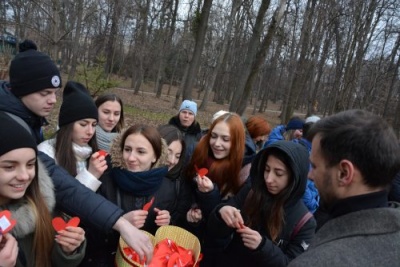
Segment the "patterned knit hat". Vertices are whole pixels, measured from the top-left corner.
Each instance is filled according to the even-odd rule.
[[[20,43],[19,48],[20,51],[11,62],[9,73],[11,87],[11,91],[15,96],[20,97],[49,88],[61,88],[62,85],[60,73],[57,67],[49,56],[41,52],[37,51],[37,46],[33,41],[25,40],[24,42]]]
[[[68,81],[64,89],[63,94],[63,102],[60,109],[59,116],[59,127],[80,120],[88,118],[92,118],[98,120],[98,110],[95,104],[93,99],[90,95],[89,91],[81,84],[77,82],[72,81]]]

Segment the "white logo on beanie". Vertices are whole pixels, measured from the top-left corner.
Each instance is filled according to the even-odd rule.
[[[55,87],[59,87],[60,85],[60,78],[56,75],[52,77],[51,82],[54,88]]]

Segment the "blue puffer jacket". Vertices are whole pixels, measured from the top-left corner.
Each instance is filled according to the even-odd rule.
[[[56,201],[58,208],[62,211],[74,216],[78,216],[85,223],[95,227],[100,230],[107,231],[111,230],[114,224],[123,213],[121,209],[101,196],[88,189],[73,177],[67,173],[64,169],[55,164],[54,160],[43,153],[39,152],[38,156],[44,164],[52,179],[56,190]],[[0,111],[4,111],[15,115],[25,121],[31,129],[32,133],[39,144],[43,139],[41,128],[47,121],[43,118],[39,117],[28,110],[19,99],[10,92],[8,83],[0,80]]]
[[[319,203],[320,197],[317,188],[316,188],[314,183],[312,180],[308,179],[307,181],[307,185],[305,193],[302,198],[305,205],[306,205],[310,212],[314,213],[317,209],[319,207]],[[297,142],[300,144],[305,146],[310,154],[311,152],[311,142],[304,138],[302,138]],[[311,168],[311,163],[310,165],[310,170]]]
[[[265,143],[263,148],[265,148],[270,144],[276,141],[280,140],[284,140],[284,139],[283,135],[286,130],[286,126],[284,125],[279,125],[272,129],[272,130],[269,136],[267,141]]]

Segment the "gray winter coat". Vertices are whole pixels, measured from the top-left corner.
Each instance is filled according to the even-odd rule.
[[[350,213],[333,219],[327,222],[317,233],[308,250],[304,253],[292,261],[289,266],[293,267],[310,266],[327,266],[331,267],[354,266],[370,267],[385,266],[400,266],[400,208],[376,208],[374,209],[368,209]]]

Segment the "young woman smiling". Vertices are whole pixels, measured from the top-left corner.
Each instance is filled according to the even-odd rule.
[[[102,184],[98,191],[103,196],[120,207],[131,216],[131,220],[136,227],[154,234],[160,225],[176,224],[180,217],[184,216],[186,209],[177,213],[178,197],[175,184],[180,180],[169,179],[168,174],[168,166],[174,169],[174,164],[168,161],[168,148],[167,144],[155,127],[144,125],[133,125],[122,132],[113,142],[110,151],[112,168],[101,177]],[[87,230],[88,242],[87,255],[85,262],[89,262],[93,266],[112,266],[118,244],[119,235],[115,232],[108,235],[102,235],[95,231]],[[154,198],[149,210],[144,209],[144,205]],[[182,146],[179,151],[182,153]]]
[[[85,246],[85,231],[79,227],[69,227],[56,233],[53,229],[51,220],[55,205],[54,187],[51,179],[48,175],[43,164],[37,158],[36,142],[29,132],[5,113],[0,112],[0,127],[8,131],[0,131],[0,212],[10,211],[12,219],[16,220],[16,224],[9,233],[0,233],[0,266],[42,266],[46,267],[55,266],[60,267],[77,266],[83,257]],[[7,216],[3,214],[1,220],[1,226],[7,225],[5,221]],[[14,246],[16,241],[19,247]]]

